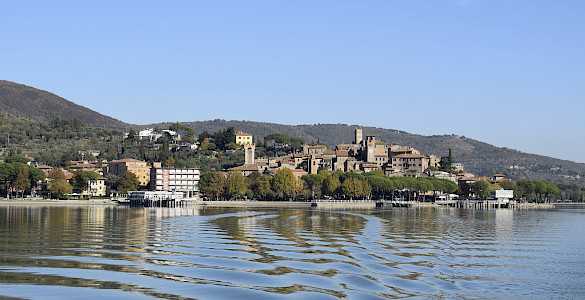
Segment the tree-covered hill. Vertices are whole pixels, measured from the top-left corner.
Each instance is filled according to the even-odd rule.
[[[585,164],[517,151],[512,149],[497,147],[483,142],[457,135],[446,135],[424,136],[397,130],[341,124],[289,125],[247,121],[229,121],[217,119],[209,121],[187,122],[181,124],[193,128],[198,134],[204,131],[213,132],[230,127],[252,134],[256,137],[261,138],[273,133],[281,133],[304,138],[309,143],[319,141],[333,146],[342,143],[352,143],[355,128],[363,128],[363,134],[375,134],[379,140],[394,144],[413,147],[428,155],[446,156],[451,148],[456,161],[464,164],[466,171],[483,176],[490,176],[496,173],[501,173],[512,179],[523,179],[544,180],[556,183],[574,183],[585,186]],[[160,124],[155,126],[165,127],[169,124]]]
[[[55,118],[70,119],[76,118],[85,122],[90,126],[123,129],[130,125],[116,119],[106,116],[87,108],[74,103],[49,92],[41,90],[25,85],[3,80],[0,80],[0,110],[10,114],[25,117],[34,120],[48,122]]]

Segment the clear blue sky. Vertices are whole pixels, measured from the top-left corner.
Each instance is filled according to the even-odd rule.
[[[527,152],[584,162],[585,134],[585,0],[484,0],[252,1],[0,1],[0,78],[47,90],[74,102],[130,123],[143,124],[167,121],[190,121],[216,119],[261,121],[290,124],[345,123],[397,129],[419,134],[456,134]]]

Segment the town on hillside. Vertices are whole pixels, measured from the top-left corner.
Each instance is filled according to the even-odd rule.
[[[33,158],[12,153],[0,166],[0,178],[6,197],[16,197],[25,195],[55,198],[85,198],[126,196],[130,191],[146,191],[166,195],[178,195],[191,199],[293,199],[306,200],[326,197],[338,199],[414,199],[424,201],[476,197],[485,199],[496,190],[515,190],[517,197],[543,201],[558,193],[558,188],[549,183],[534,181],[522,181],[517,184],[498,173],[490,177],[478,177],[464,171],[463,166],[455,162],[450,151],[448,156],[424,155],[412,147],[396,145],[377,140],[375,135],[363,135],[362,129],[356,127],[352,144],[341,144],[331,147],[320,143],[308,144],[302,139],[279,134],[274,134],[264,138],[261,155],[257,156],[257,142],[253,135],[229,128],[213,135],[205,132],[201,133],[198,141],[190,137],[193,133],[192,129],[175,124],[167,130],[149,128],[138,132],[129,131],[124,139],[138,141],[164,141],[158,146],[162,154],[158,156],[161,161],[149,161],[132,158],[106,160],[99,151],[83,151],[85,159],[68,161],[67,168],[40,164]],[[196,152],[209,153],[208,162],[231,153],[243,153],[243,164],[229,167],[222,170],[202,172],[199,167],[176,164],[171,153]],[[188,132],[183,138],[178,131]],[[508,193],[506,197],[510,199],[515,195]],[[266,151],[268,144],[273,151]],[[216,144],[221,145],[221,149],[216,149]]]

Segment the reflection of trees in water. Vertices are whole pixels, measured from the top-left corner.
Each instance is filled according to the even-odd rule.
[[[0,243],[0,261],[4,261],[2,253],[26,253],[32,255],[86,256],[129,260],[133,261],[142,259],[130,253],[137,252],[146,252],[148,237],[148,215],[143,211],[114,207],[92,206],[67,207],[47,206],[30,207],[20,206],[0,207],[0,231],[5,242]],[[29,261],[21,259],[20,263],[15,265],[38,265],[55,262],[54,268],[61,264],[77,268],[104,269],[113,268],[109,265],[81,263],[75,261],[51,260],[35,260]]]

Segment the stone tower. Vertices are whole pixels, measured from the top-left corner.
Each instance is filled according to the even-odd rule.
[[[356,127],[355,132],[355,137],[354,144],[361,144],[362,140],[363,140],[362,133],[362,129],[357,129]]]
[[[249,145],[244,145],[245,151],[245,163],[246,165],[255,163],[255,144],[247,144]]]

